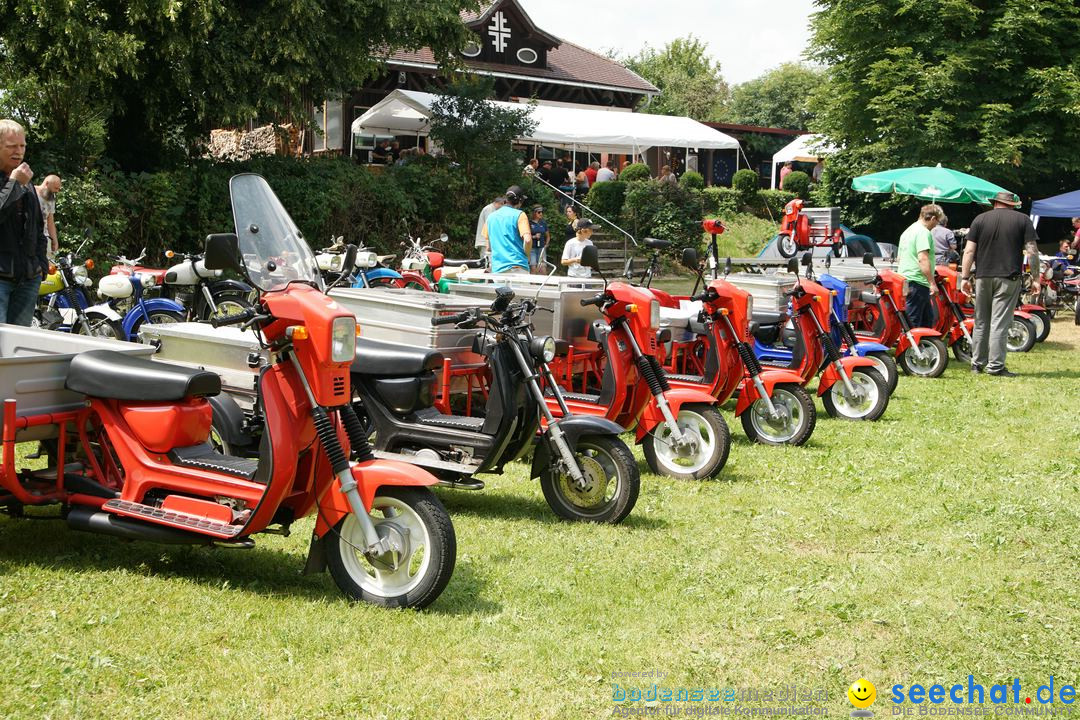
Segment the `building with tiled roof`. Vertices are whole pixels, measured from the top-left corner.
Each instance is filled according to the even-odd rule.
[[[656,87],[617,62],[596,52],[565,41],[536,26],[517,0],[493,0],[477,11],[462,11],[462,22],[475,33],[476,39],[461,50],[460,60],[465,71],[492,77],[497,100],[536,99],[541,102],[568,103],[630,112],[643,100],[660,92]],[[396,89],[437,92],[446,85],[447,78],[440,76],[438,62],[429,48],[392,52],[386,59],[386,73],[363,88],[349,94],[340,102],[329,101],[316,109],[315,121],[324,131],[323,136],[313,138],[313,151],[338,151],[350,147],[349,129],[353,120]],[[352,147],[363,150],[362,141]]]

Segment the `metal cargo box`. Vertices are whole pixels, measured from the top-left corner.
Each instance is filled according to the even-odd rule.
[[[660,307],[660,329],[670,329],[672,342],[689,342],[696,337],[689,327],[690,321],[698,319],[702,308],[702,302],[679,299],[680,308]]]
[[[106,349],[129,355],[149,357],[155,350],[146,345],[12,325],[0,324],[0,400],[15,399],[17,416],[24,416],[69,411],[79,408],[86,401],[83,395],[66,390],[64,386],[70,361],[75,355],[89,350]],[[21,430],[15,438],[20,442],[56,437],[57,427],[50,425]]]
[[[535,298],[539,308],[546,308],[552,312],[537,311],[532,317],[536,335],[548,335],[575,344],[587,338],[589,325],[603,316],[595,306],[581,307],[581,299],[593,297],[603,289],[603,284],[574,288],[565,283],[562,288],[550,285],[542,288],[532,283],[517,284],[516,279],[523,276],[501,276],[503,283],[456,283],[449,286],[454,296],[482,299],[489,305],[494,299],[497,287],[510,286],[519,298]]]
[[[153,359],[217,373],[221,377],[223,389],[235,398],[242,408],[249,409],[253,406],[257,391],[257,381],[260,368],[269,362],[268,351],[261,348],[259,340],[253,331],[230,327],[215,328],[205,323],[165,323],[161,324],[143,324],[139,333],[141,340],[158,348]]]
[[[594,289],[597,293],[604,288],[604,280],[598,277],[588,278],[579,278],[560,275],[545,275],[525,273],[501,274],[492,273],[482,270],[467,270],[459,276],[462,282],[485,283],[499,285],[507,285],[517,288],[532,288],[534,293],[541,286],[546,287],[576,289]]]
[[[863,292],[872,292],[876,293],[877,289],[873,282],[877,275],[877,269],[861,263],[842,263],[834,260],[829,268],[819,268],[818,272],[822,275],[827,274],[846,283],[849,287],[849,304],[858,303],[859,294]]]
[[[840,208],[836,207],[828,207],[824,208],[805,208],[801,211],[808,218],[811,228],[818,229],[810,231],[814,234],[821,234],[827,230],[830,231],[837,229],[841,225],[840,213]]]
[[[476,329],[460,329],[453,325],[431,326],[431,319],[437,316],[459,312],[476,307],[489,308],[491,300],[433,293],[410,289],[397,289],[342,288],[331,291],[330,296],[356,316],[361,336],[371,339],[439,350],[455,365],[482,363],[484,359],[471,351]]]
[[[740,272],[726,276],[726,280],[737,287],[751,294],[754,300],[754,309],[758,311],[781,312],[787,308],[788,300],[784,294],[793,288],[797,280],[796,276],[788,273],[762,274]]]

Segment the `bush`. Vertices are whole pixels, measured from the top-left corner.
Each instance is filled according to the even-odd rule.
[[[705,186],[704,178],[699,172],[693,171],[686,171],[679,179],[679,184],[689,189],[699,190],[703,190]]]
[[[700,192],[653,180],[645,182],[635,182],[628,186],[623,211],[623,225],[637,238],[653,237],[672,241],[669,251],[676,258],[684,247],[701,247],[702,196]]]
[[[781,187],[782,190],[786,190],[793,193],[804,200],[809,198],[810,178],[806,173],[801,171],[793,171],[785,177]]]
[[[704,205],[706,212],[723,216],[733,215],[739,211],[740,203],[740,196],[738,191],[733,188],[714,186],[703,189]]]
[[[760,180],[758,175],[754,170],[748,169],[740,169],[733,175],[732,186],[739,194],[740,201],[744,205],[751,205],[760,187]]]
[[[632,163],[622,170],[619,176],[619,180],[626,182],[632,182],[648,180],[651,178],[651,173],[647,165],[640,163]]]
[[[622,212],[625,199],[627,184],[623,181],[607,181],[592,185],[585,199],[584,203],[597,214],[610,221],[617,222]]]
[[[771,219],[779,222],[786,204],[797,197],[793,192],[782,190],[762,190],[757,193],[757,199],[755,210],[760,217]]]

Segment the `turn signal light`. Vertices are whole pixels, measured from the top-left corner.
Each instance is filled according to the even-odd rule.
[[[355,334],[358,337],[362,336],[361,335],[361,327],[359,323],[356,325]]]
[[[638,308],[637,304],[627,304],[625,308],[627,313],[638,313]]]
[[[170,259],[174,257],[175,256],[175,252],[170,249],[165,251],[165,257]]]
[[[309,336],[307,327],[303,326],[292,326],[292,340],[306,340]]]
[[[49,265],[49,275],[54,274],[57,272],[57,268],[55,264],[51,263]]]
[[[729,315],[729,309],[725,308],[721,308],[719,313],[723,316],[725,316]]]
[[[88,270],[92,270],[94,267],[94,263],[93,259],[87,259],[84,264],[84,265]]]

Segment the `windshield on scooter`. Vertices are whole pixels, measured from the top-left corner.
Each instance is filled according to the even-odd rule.
[[[315,257],[299,230],[264,178],[254,174],[239,174],[230,179],[230,189],[234,221],[240,254],[249,279],[254,286],[264,292],[283,289],[291,282],[312,283],[323,290],[321,277]]]

